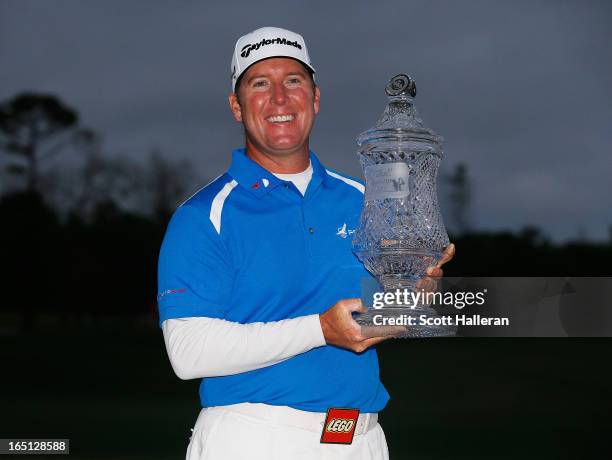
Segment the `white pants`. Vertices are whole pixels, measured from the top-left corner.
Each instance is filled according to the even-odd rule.
[[[363,434],[355,434],[351,445],[336,444],[320,444],[322,426],[307,429],[278,422],[278,418],[274,416],[279,408],[263,404],[245,404],[205,408],[199,413],[187,451],[186,460],[313,460],[349,460],[388,460],[388,450],[384,433],[379,423]],[[304,412],[285,408],[298,416]],[[246,413],[240,409],[245,407],[249,409]],[[305,413],[305,418],[312,413]]]

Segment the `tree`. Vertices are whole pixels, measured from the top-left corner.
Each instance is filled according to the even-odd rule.
[[[78,113],[52,95],[32,93],[23,93],[0,105],[0,147],[5,153],[20,161],[14,163],[10,163],[7,168],[8,172],[25,176],[26,180],[26,187],[29,192],[37,192],[40,184],[40,164],[62,151],[65,146],[71,142],[71,136],[61,138],[60,134],[65,134],[78,124]],[[53,139],[55,144],[50,145]]]
[[[22,319],[22,331],[30,330],[34,327],[35,311],[40,308],[47,308],[56,301],[64,283],[57,275],[62,266],[61,255],[58,251],[59,245],[59,224],[54,212],[43,200],[39,194],[26,191],[7,195],[0,198],[0,213],[2,220],[0,227],[0,254],[2,258],[0,272],[3,282],[3,307],[8,308],[16,308],[20,311]]]
[[[472,186],[467,171],[467,166],[460,162],[452,173],[446,176],[446,181],[450,188],[449,199],[451,206],[450,216],[453,228],[457,231],[459,235],[465,234],[470,231],[469,218],[469,211],[472,195]]]
[[[180,201],[186,198],[186,191],[190,189],[193,181],[193,167],[187,160],[175,161],[169,160],[163,157],[159,151],[155,150],[151,152],[148,164],[147,179],[147,186],[150,197],[150,203],[152,216],[159,222],[166,222],[170,217],[175,208]]]
[[[48,170],[45,175],[45,179],[54,185],[46,195],[48,199],[61,214],[77,217],[84,222],[91,222],[98,206],[114,203],[119,211],[154,217],[156,221],[165,224],[177,205],[185,198],[193,183],[193,166],[186,160],[169,159],[158,151],[152,151],[144,164],[133,159],[126,155],[111,155],[103,149],[101,137],[93,130],[81,128],[75,133],[72,146],[77,153],[78,160]]]
[[[94,215],[98,206],[102,204],[114,203],[118,209],[140,213],[148,212],[147,181],[147,172],[142,165],[125,155],[111,155],[103,149],[101,136],[93,130],[83,128],[74,133],[72,145],[78,156],[78,160],[52,169],[45,174],[55,184],[48,196],[50,200],[61,213],[79,217],[83,222],[90,222]]]

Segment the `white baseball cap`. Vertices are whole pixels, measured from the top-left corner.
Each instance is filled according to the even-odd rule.
[[[301,62],[314,73],[315,70],[311,63],[304,39],[301,35],[285,29],[273,27],[263,27],[247,34],[241,37],[237,40],[232,58],[231,67],[231,76],[232,90],[235,91],[235,86],[238,79],[250,66],[264,59],[272,57],[287,57],[295,59]]]

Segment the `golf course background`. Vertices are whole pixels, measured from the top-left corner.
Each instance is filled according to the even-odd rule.
[[[391,395],[391,400],[379,419],[385,431],[393,459],[518,459],[603,458],[612,425],[610,415],[612,397],[609,360],[612,344],[608,339],[516,339],[455,338],[451,339],[390,341],[378,346],[382,379]],[[152,318],[60,322],[57,318],[40,316],[32,332],[3,335],[0,339],[0,358],[3,366],[0,432],[4,438],[21,437],[71,438],[71,459],[183,459],[191,429],[199,411],[198,381],[181,381],[174,375],[167,358],[161,332]],[[4,325],[10,324],[11,316],[3,315]]]

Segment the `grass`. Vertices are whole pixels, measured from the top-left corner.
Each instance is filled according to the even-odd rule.
[[[602,444],[612,426],[610,415],[612,403],[611,371],[608,365],[612,342],[608,339],[465,339],[394,341],[380,345],[381,376],[392,398],[381,418],[393,459],[520,459],[605,458]],[[199,411],[197,381],[181,381],[174,376],[167,359],[160,330],[151,324],[108,321],[89,324],[47,328],[29,334],[0,337],[0,359],[3,365],[0,437],[54,437],[71,439],[71,459],[105,460],[178,459],[183,458],[192,426]]]

